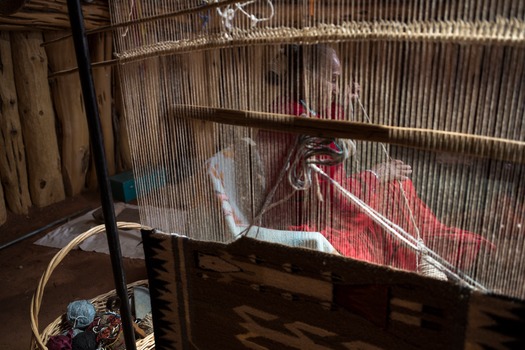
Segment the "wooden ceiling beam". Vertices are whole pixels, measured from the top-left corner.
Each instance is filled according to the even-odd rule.
[[[13,31],[16,30],[69,30],[70,26],[66,0],[0,0],[0,31],[5,30]],[[85,25],[87,30],[109,25],[110,22],[108,0],[94,0],[89,3],[83,2],[82,6],[85,20]]]

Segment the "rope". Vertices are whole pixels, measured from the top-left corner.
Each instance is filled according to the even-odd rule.
[[[249,5],[253,4],[258,0],[252,0],[242,3],[237,3],[233,4],[234,8],[230,5],[226,6],[222,11],[220,7],[216,8],[217,13],[221,18],[221,22],[223,26],[228,32],[232,32],[235,28],[233,22],[234,19],[237,12],[240,12],[250,19],[251,23],[251,28],[256,27],[259,22],[263,22],[272,19],[275,13],[273,3],[269,0],[266,1],[270,9],[270,15],[266,17],[260,18],[251,13],[248,12],[243,8]],[[228,39],[230,37],[226,32],[225,35]],[[216,4],[219,0],[215,0]]]

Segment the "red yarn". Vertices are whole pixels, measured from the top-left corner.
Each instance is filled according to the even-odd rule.
[[[46,345],[49,350],[71,350],[72,348],[72,330],[69,330],[67,334],[63,335],[59,335],[51,336],[48,341]]]

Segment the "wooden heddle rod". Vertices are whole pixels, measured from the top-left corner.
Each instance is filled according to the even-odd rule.
[[[289,133],[304,134],[321,137],[346,138],[356,140],[378,142],[418,149],[436,151],[457,153],[473,157],[494,159],[521,164],[525,163],[525,142],[463,133],[426,129],[390,126],[357,122],[319,119],[282,114],[206,107],[200,106],[175,105],[170,109],[171,117],[178,118],[185,118],[213,122],[230,125],[256,128]]]

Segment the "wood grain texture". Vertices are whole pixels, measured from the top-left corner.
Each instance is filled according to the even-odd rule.
[[[41,45],[43,41],[41,32],[11,32],[11,40],[13,51],[13,60],[17,62],[14,71],[23,131],[28,165],[29,181],[29,187],[33,203],[41,207],[63,200],[65,195],[61,171],[61,162],[58,147],[54,111],[47,76],[48,63],[46,54]]]
[[[111,80],[112,74],[112,67],[105,67],[93,70],[93,79],[103,138],[106,161],[109,175],[115,174],[115,151],[113,131],[112,98]],[[89,43],[91,55],[91,59],[93,62],[109,60],[112,58],[112,38],[111,33],[101,33],[89,37]],[[88,188],[95,188],[97,184],[97,179],[94,164],[92,160],[92,165],[88,175]]]
[[[0,176],[1,182],[4,187],[4,195],[7,207],[15,214],[27,214],[31,203],[30,193],[29,193],[25,150],[18,108],[18,99],[16,93],[15,80],[13,72],[13,62],[11,56],[11,44],[8,32],[0,32],[0,80],[2,83],[0,85]]]
[[[83,103],[82,91],[78,74],[72,74],[59,77],[50,81],[52,96],[58,120],[61,126],[61,146],[62,168],[65,189],[67,196],[73,196],[82,192],[85,187],[86,176],[89,165],[90,153],[89,134],[85,110]],[[46,51],[51,71],[56,71],[76,65],[74,45],[71,38],[46,47]],[[45,40],[52,39],[63,34],[63,32],[45,32]]]

